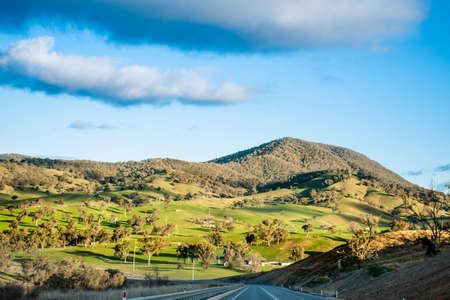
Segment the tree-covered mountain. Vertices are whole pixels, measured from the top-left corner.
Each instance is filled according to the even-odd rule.
[[[321,171],[347,170],[367,176],[371,176],[377,179],[393,183],[405,185],[412,185],[403,178],[374,161],[361,154],[346,148],[317,143],[309,142],[303,140],[291,138],[282,138],[259,146],[210,161],[212,163],[216,163],[229,166],[235,171],[246,176],[253,176],[264,182],[268,182],[288,180],[293,176],[305,173]]]
[[[318,177],[338,181],[344,177],[353,176],[383,187],[395,193],[398,189],[419,195],[423,189],[413,185],[398,175],[372,160],[361,154],[346,148],[310,142],[292,138],[282,138],[259,146],[210,161],[197,163],[171,159],[150,159],[136,162],[134,161],[113,163],[77,160],[60,160],[37,158],[14,154],[0,155],[0,189],[5,186],[21,189],[39,186],[44,188],[53,187],[58,189],[89,191],[104,184],[127,186],[137,189],[143,189],[158,176],[169,176],[171,180],[200,186],[206,190],[223,196],[230,195],[248,194],[277,188],[294,186]]]

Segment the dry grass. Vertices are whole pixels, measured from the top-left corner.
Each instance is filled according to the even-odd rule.
[[[56,291],[48,291],[42,292],[39,296],[39,300],[112,300],[122,300],[122,289],[111,289],[113,290],[101,291],[82,291],[76,292],[72,291],[68,292]],[[181,292],[185,288],[188,290],[194,290],[208,287],[208,284],[184,284],[182,285],[172,285],[157,287],[135,287],[127,289],[127,296],[130,298],[148,296],[177,292]]]

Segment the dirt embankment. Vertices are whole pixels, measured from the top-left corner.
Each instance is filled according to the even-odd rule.
[[[450,299],[450,249],[447,248],[438,255],[434,257],[430,257],[420,262],[385,274],[375,279],[371,278],[357,287],[347,289],[341,294],[342,298],[351,300],[368,299],[383,299],[388,300],[409,299],[446,300]]]

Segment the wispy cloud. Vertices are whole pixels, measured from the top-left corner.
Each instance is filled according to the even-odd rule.
[[[423,175],[424,174],[424,170],[411,170],[404,173],[406,175],[412,176],[416,176]]]
[[[42,26],[49,24],[63,27],[68,24],[75,24],[82,28],[88,28],[106,36],[115,43],[140,44],[161,44],[188,50],[204,50],[220,52],[243,52],[287,50],[334,44],[357,44],[379,40],[409,33],[427,15],[429,1],[415,0],[234,0],[221,1],[201,0],[172,0],[168,1],[154,0],[129,0],[125,1],[109,0],[53,0],[43,1],[16,0],[12,1],[0,1],[0,28],[11,31],[24,30],[29,26],[38,23]]]
[[[83,130],[92,130],[96,129],[105,130],[109,130],[116,129],[116,127],[109,124],[95,124],[94,122],[82,121],[74,121],[68,125],[68,128],[72,129]]]
[[[20,41],[0,56],[0,84],[5,84],[20,88],[42,91],[49,93],[64,93],[81,96],[85,96],[111,104],[124,106],[128,105],[143,104],[163,105],[173,100],[177,100],[185,104],[210,105],[238,103],[249,98],[247,87],[231,82],[225,82],[219,85],[212,85],[201,71],[183,69],[171,71],[162,71],[157,68],[138,65],[119,66],[115,60],[107,57],[87,57],[75,55],[66,55],[53,51],[54,38],[47,36]]]
[[[435,172],[443,172],[450,171],[450,164],[446,164],[446,165],[439,166],[434,169]]]

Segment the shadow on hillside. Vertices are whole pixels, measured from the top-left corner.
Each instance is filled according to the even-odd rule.
[[[118,214],[122,214],[122,213],[118,208],[114,207],[109,207],[108,206],[107,211]]]
[[[351,215],[343,214],[339,214],[339,216],[350,222],[352,222],[361,223],[361,219],[362,215],[359,217]]]
[[[389,217],[389,214],[382,210],[369,205],[364,203],[354,203],[353,206],[358,209],[366,212],[367,213],[374,215],[386,217]]]
[[[380,221],[379,225],[382,226],[386,226],[389,224],[388,223],[383,221],[383,219],[388,220],[389,220],[393,217],[391,215],[384,211],[380,209],[376,208],[364,203],[355,203],[354,206],[359,209],[362,210],[363,210],[372,215],[378,216],[381,218]]]
[[[77,250],[73,251],[63,251],[72,256],[76,256],[80,258],[87,257],[94,257],[106,263],[113,264],[119,264],[117,265],[123,264],[123,261],[118,257],[111,255],[107,255],[99,253],[92,252],[88,250]],[[170,259],[176,258],[176,254],[161,254],[157,256],[155,254],[152,258],[152,265],[155,264],[176,265],[180,262],[176,261],[160,260],[166,258],[172,258]],[[140,257],[135,257],[136,264],[147,264],[147,259]],[[133,261],[133,253],[131,250],[127,259],[127,265]],[[141,251],[136,251],[136,255],[142,255]],[[164,268],[168,270],[174,269],[170,267]]]
[[[261,207],[245,207],[241,209],[244,210],[254,213],[278,213],[281,211],[297,213],[301,213],[302,214],[306,217],[312,217],[317,216],[317,217],[326,215],[327,214],[319,210],[315,210],[314,208],[308,208],[300,211],[292,207],[287,206],[282,208],[280,208],[280,204],[271,204]]]
[[[316,251],[305,251],[305,254],[308,254],[310,256],[322,254],[324,252]]]
[[[207,233],[211,230],[208,228],[194,228],[196,227],[192,228],[193,227],[187,229],[199,231]]]
[[[97,253],[95,253],[88,250],[78,250],[72,251],[66,250],[64,252],[72,256],[83,257],[95,257],[105,262],[112,263],[121,263],[121,261],[118,257]]]
[[[57,211],[61,213],[68,214],[66,213],[71,213],[71,212],[63,210],[63,209],[58,208]]]
[[[327,238],[334,241],[342,242],[346,242],[348,241],[344,238],[337,236],[326,236],[326,238]]]
[[[306,220],[305,219],[308,219],[306,218],[301,220],[291,220],[291,222],[296,223],[300,223],[304,224]]]

